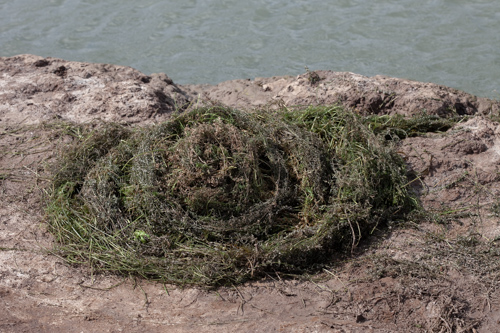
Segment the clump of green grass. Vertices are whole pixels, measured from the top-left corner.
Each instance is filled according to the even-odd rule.
[[[465,118],[460,116],[454,117],[444,118],[437,115],[429,115],[424,113],[411,117],[405,117],[401,115],[393,115],[395,116],[385,115],[379,116],[375,115],[371,115],[364,118],[363,122],[376,134],[384,135],[386,139],[401,139],[418,136],[430,132],[445,132],[458,122]]]
[[[118,125],[108,124],[89,130],[83,130],[74,147],[63,154],[57,167],[47,210],[50,229],[57,237],[60,252],[71,262],[89,264],[95,269],[108,270],[181,284],[216,285],[226,283],[238,283],[270,272],[299,273],[314,271],[342,252],[352,250],[362,238],[387,221],[401,219],[418,205],[408,190],[405,165],[391,143],[378,136],[356,115],[340,107],[312,107],[301,110],[261,111],[246,113],[223,107],[206,107],[182,114],[165,123],[133,131]]]

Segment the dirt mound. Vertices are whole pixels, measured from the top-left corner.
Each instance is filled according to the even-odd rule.
[[[495,332],[500,322],[500,257],[498,220],[500,213],[499,142],[498,103],[438,85],[381,77],[368,78],[354,74],[319,71],[298,76],[228,81],[215,86],[177,86],[163,74],[147,76],[127,67],[69,62],[64,60],[25,55],[0,59],[0,199],[0,331],[12,332],[35,331],[68,331],[192,332],[277,331],[300,332]],[[337,101],[364,113],[413,115],[423,113],[445,116],[467,114],[474,117],[446,119],[454,124],[431,118],[435,132],[424,132],[419,122],[406,122],[403,133],[398,119],[380,117],[370,126],[398,144],[397,153],[404,159],[414,180],[411,184],[428,214],[425,220],[409,221],[403,226],[389,222],[386,227],[369,230],[373,236],[354,249],[352,256],[306,279],[283,279],[279,273],[255,282],[210,291],[152,283],[138,278],[121,278],[114,275],[98,274],[77,265],[73,266],[48,252],[55,240],[46,230],[43,195],[50,185],[48,165],[55,163],[56,152],[85,138],[80,124],[97,119],[113,120],[124,125],[151,123],[167,120],[177,107],[189,109],[206,104],[223,104],[244,109],[253,109],[258,106],[278,109],[298,104],[329,104]],[[147,241],[149,234],[142,229],[132,234],[138,242]],[[206,182],[218,182],[223,174],[213,172]],[[214,160],[206,165],[222,172],[221,165]],[[228,136],[236,133],[225,128],[216,133]],[[201,129],[191,134],[201,140],[204,133]],[[244,208],[256,202],[251,200],[240,203]],[[179,193],[191,193],[185,184]],[[128,133],[137,130],[129,125],[124,130]]]
[[[313,105],[326,105],[339,104],[364,114],[399,114],[408,116],[423,113],[444,116],[454,115],[495,114],[500,110],[500,105],[498,101],[477,97],[455,89],[431,83],[425,83],[382,76],[367,77],[349,72],[316,71],[307,73],[294,77],[289,76],[266,78],[257,78],[253,80],[236,80],[224,82],[214,86],[182,86],[192,94],[199,94],[199,101],[212,101],[233,107],[248,109],[262,107],[268,105],[282,106]]]
[[[444,116],[449,115],[496,114],[500,109],[500,102],[474,96],[458,90],[430,83],[424,83],[381,76],[369,77],[346,72],[318,71],[305,73],[296,77],[289,76],[227,81],[214,86],[208,85],[177,85],[164,73],[147,76],[132,68],[114,65],[72,62],[54,58],[43,58],[32,54],[0,58],[0,120],[23,119],[26,124],[58,118],[83,122],[99,119],[124,123],[139,123],[158,122],[166,120],[173,111],[213,104],[220,104],[239,109],[249,109],[263,107],[326,105],[340,104],[363,114],[394,114],[411,115],[423,113]]]
[[[0,119],[5,122],[11,119],[22,119],[26,124],[62,118],[82,122],[99,119],[110,121],[132,123],[165,119],[172,111],[180,109],[186,106],[190,98],[164,74],[155,74],[147,76],[132,68],[105,64],[93,64],[78,62],[71,62],[54,58],[46,58],[30,55],[21,55],[7,58],[0,58],[0,101]]]

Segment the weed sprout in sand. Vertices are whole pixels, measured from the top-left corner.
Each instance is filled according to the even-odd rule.
[[[179,115],[163,124],[132,130],[111,123],[85,130],[73,148],[63,153],[57,167],[47,210],[50,229],[57,237],[60,252],[69,262],[90,264],[94,269],[108,270],[181,284],[215,285],[240,282],[274,272],[297,274],[314,271],[342,252],[355,246],[362,237],[389,220],[399,219],[415,207],[415,202],[408,193],[404,162],[396,153],[391,143],[378,136],[354,114],[339,107],[315,107],[293,110],[243,112],[223,107],[206,107]]]

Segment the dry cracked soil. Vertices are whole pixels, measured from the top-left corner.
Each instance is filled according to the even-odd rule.
[[[0,59],[0,332],[371,332],[500,332],[500,172],[500,145],[499,102],[438,85],[380,76],[368,77],[345,72],[315,71],[303,75],[228,81],[215,85],[177,85],[165,74],[145,75],[129,67],[75,62],[28,55]],[[221,104],[242,109],[290,107],[300,105],[329,105],[337,102],[362,114],[398,114],[409,116],[423,112],[444,117],[450,114],[468,116],[445,133],[431,133],[402,140],[398,149],[416,179],[412,184],[423,206],[429,213],[426,219],[378,230],[355,249],[351,256],[334,261],[330,268],[311,277],[300,279],[283,278],[278,275],[240,285],[212,290],[168,285],[135,278],[102,273],[95,274],[87,268],[70,265],[50,251],[54,243],[44,224],[44,193],[49,183],[48,166],[72,139],[56,129],[61,120],[82,123],[99,120],[138,126],[165,121],[172,113],[207,104]]]

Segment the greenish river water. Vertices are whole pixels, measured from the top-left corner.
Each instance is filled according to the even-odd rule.
[[[263,0],[249,1],[227,0],[143,0],[139,1],[125,0],[0,0],[0,57],[26,53],[63,58],[68,60],[111,63],[132,66],[147,74],[154,72],[166,72],[176,83],[216,83],[231,79],[281,75],[294,75],[305,72],[304,68],[349,71],[369,76],[380,74],[448,85],[480,96],[500,98],[500,0],[337,0]]]

